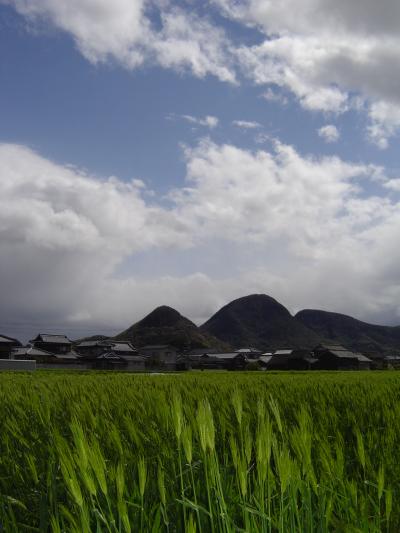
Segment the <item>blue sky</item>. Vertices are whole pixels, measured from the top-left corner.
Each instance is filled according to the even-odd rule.
[[[199,9],[191,1],[155,0],[86,0],[68,2],[64,0],[0,0],[0,183],[3,206],[0,222],[2,264],[0,274],[7,289],[0,307],[0,319],[11,333],[24,335],[37,329],[62,328],[72,334],[121,330],[157,305],[168,303],[199,323],[232,298],[252,292],[265,292],[279,299],[293,312],[306,306],[330,309],[377,322],[400,323],[397,239],[400,227],[400,157],[398,147],[400,120],[400,76],[397,71],[399,40],[393,20],[400,20],[397,2],[386,0],[378,14],[373,3],[304,0],[296,20],[292,16],[295,0],[287,0],[274,7],[259,0],[214,0]]]

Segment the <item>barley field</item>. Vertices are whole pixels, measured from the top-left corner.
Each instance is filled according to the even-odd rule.
[[[71,373],[43,371],[31,374],[5,373],[0,374],[0,530],[7,532],[210,532],[400,532],[400,506],[398,499],[400,488],[400,372],[245,373],[203,372],[178,375],[135,375],[112,373]]]

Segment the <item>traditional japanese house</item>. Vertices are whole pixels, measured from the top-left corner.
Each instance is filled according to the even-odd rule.
[[[139,349],[139,354],[143,356],[147,359],[147,366],[157,368],[171,370],[176,368],[177,358],[177,350],[173,346],[169,345],[147,345]]]
[[[246,347],[244,348],[240,348],[234,351],[236,352],[236,353],[245,355],[248,359],[256,360],[257,359],[262,355],[262,351],[257,349],[253,347]]]
[[[341,345],[331,344],[319,344],[314,350],[314,355],[318,360],[314,367],[319,369],[336,370],[366,370],[371,368],[372,360],[360,353],[350,351]]]
[[[310,370],[313,368],[317,361],[308,350],[296,349],[286,349],[282,350],[278,350],[273,353],[271,358],[268,363],[267,368],[269,370]]]
[[[79,343],[75,346],[76,351],[84,358],[94,359],[104,353],[108,352],[112,350],[112,341],[109,339],[104,339],[102,340],[93,340],[83,341]]]
[[[188,357],[191,368],[204,370],[205,369],[213,369],[236,370],[244,370],[248,362],[247,357],[243,354],[235,352],[229,353],[212,353],[210,354],[206,353],[202,355],[189,355]]]
[[[28,346],[24,347],[19,347],[14,349],[11,356],[16,360],[35,360],[39,364],[52,364],[56,365],[71,364],[77,364],[79,356],[75,351],[71,350],[69,352],[61,353],[54,353],[41,349],[37,348],[34,346]]]
[[[0,335],[0,358],[3,359],[9,359],[11,356],[12,350],[16,347],[21,346],[21,344],[18,340],[4,335]]]
[[[72,347],[72,342],[65,335],[57,334],[38,334],[37,337],[31,340],[30,344],[36,348],[52,353],[63,354],[71,351]]]

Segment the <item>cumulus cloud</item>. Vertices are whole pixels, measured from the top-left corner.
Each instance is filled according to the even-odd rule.
[[[381,109],[382,105],[392,107],[397,117],[400,104],[400,76],[398,68],[400,39],[397,29],[400,22],[400,9],[397,0],[385,0],[378,4],[372,1],[357,0],[351,2],[327,0],[306,0],[301,3],[301,10],[295,0],[286,0],[282,2],[265,2],[261,0],[250,0],[239,2],[232,0],[213,0],[227,16],[245,24],[251,25],[264,32],[266,39],[262,44],[239,47],[238,58],[246,75],[259,84],[272,84],[290,91],[307,110],[341,113],[354,106],[354,92],[360,95],[368,109],[371,121],[368,137],[382,148],[386,146],[389,138],[399,127],[400,123]]]
[[[160,2],[148,0],[56,0],[0,0],[0,3],[10,4],[33,24],[44,22],[49,23],[71,35],[79,51],[90,61],[94,63],[102,62],[112,59],[129,69],[136,68],[144,62],[159,64],[163,67],[183,71],[187,70],[197,77],[204,77],[210,74],[225,82],[236,83],[230,50],[230,44],[223,29],[216,26],[208,20],[169,2]],[[161,24],[157,25],[153,23],[151,14],[158,14]]]
[[[346,162],[336,157],[303,157],[294,148],[275,141],[273,150],[252,152],[230,145],[219,145],[206,140],[185,151],[187,169],[185,185],[169,192],[170,208],[145,195],[146,187],[139,179],[126,184],[114,177],[103,179],[51,162],[28,148],[16,145],[0,145],[0,275],[2,282],[0,314],[3,324],[29,322],[32,328],[61,324],[69,331],[91,331],[104,325],[117,331],[163,302],[173,306],[200,322],[229,299],[251,292],[267,292],[280,299],[293,310],[312,305],[352,313],[362,317],[400,316],[397,302],[400,295],[398,236],[400,228],[400,205],[396,195],[399,187],[396,180],[386,178],[382,168]],[[171,269],[157,274],[138,275],[134,264],[145,254],[159,263],[170,265]],[[380,195],[367,193],[370,180],[382,191]],[[119,272],[119,267],[128,260],[130,266],[123,276]]]
[[[318,133],[319,137],[320,137],[328,143],[333,143],[338,141],[340,137],[340,133],[336,126],[332,125],[333,124],[328,124],[318,129]]]

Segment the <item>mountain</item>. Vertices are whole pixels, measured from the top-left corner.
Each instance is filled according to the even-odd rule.
[[[140,347],[151,344],[169,344],[180,350],[192,349],[213,348],[221,350],[228,350],[230,347],[224,343],[199,329],[196,325],[173,308],[166,306],[162,306],[157,308],[144,318],[116,336],[115,340],[129,340],[133,342],[135,346]]]
[[[254,294],[233,301],[222,308],[200,327],[200,331],[214,336],[230,344],[235,348],[245,347],[249,346],[268,351],[283,348],[312,348],[322,341],[319,336],[293,317],[285,307],[271,297],[264,294]]]
[[[295,318],[305,326],[312,330],[318,335],[325,338],[326,340],[333,341],[353,350],[358,351],[366,355],[379,356],[398,354],[400,351],[400,326],[395,327],[375,325],[360,321],[350,316],[337,313],[309,309],[303,310],[296,314]]]

